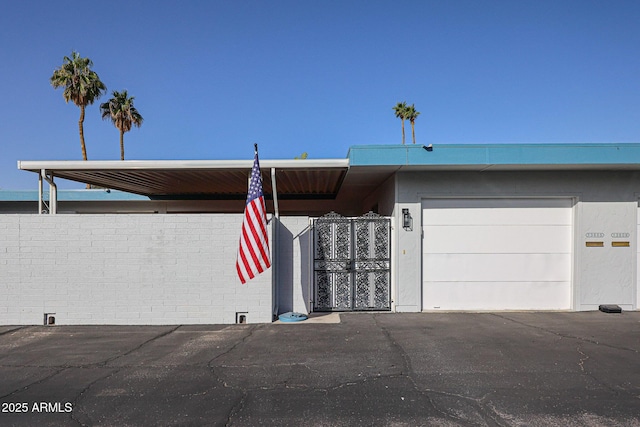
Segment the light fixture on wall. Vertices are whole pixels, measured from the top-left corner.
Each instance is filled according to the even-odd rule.
[[[406,230],[411,230],[412,228],[412,218],[411,216],[408,208],[403,208],[402,211],[402,220],[403,228]]]

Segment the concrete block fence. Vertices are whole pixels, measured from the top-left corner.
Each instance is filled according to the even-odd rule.
[[[271,322],[273,305],[272,274],[271,269],[245,285],[241,285],[235,273],[236,252],[242,220],[242,214],[171,214],[27,215],[0,215],[0,325],[43,325],[46,313],[55,317],[56,324],[126,324],[130,325],[195,324],[223,324],[236,323],[238,313],[245,313],[247,323]]]

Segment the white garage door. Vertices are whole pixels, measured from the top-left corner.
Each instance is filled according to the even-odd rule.
[[[572,199],[429,199],[423,201],[423,310],[544,310],[567,309],[571,308]]]

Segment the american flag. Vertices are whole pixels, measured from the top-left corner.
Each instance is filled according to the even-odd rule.
[[[244,214],[236,264],[237,273],[242,284],[253,278],[270,267],[270,256],[267,231],[266,209],[262,185],[262,181],[258,157],[257,145],[255,145],[255,154],[253,166],[251,173],[249,188]]]

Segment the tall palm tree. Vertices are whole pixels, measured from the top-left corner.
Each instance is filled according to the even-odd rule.
[[[406,118],[410,121],[412,130],[412,136],[413,144],[416,144],[415,131],[415,121],[418,116],[421,112],[416,111],[415,106],[413,103],[411,106],[407,107],[406,114]]]
[[[402,143],[404,146],[405,142],[405,133],[404,122],[407,118],[407,107],[408,109],[406,102],[401,102],[403,103],[398,102],[393,108],[396,117],[401,119],[402,123]]]
[[[121,160],[124,160],[124,133],[130,131],[133,125],[140,127],[143,121],[143,118],[134,106],[134,97],[129,97],[127,91],[125,90],[121,92],[115,91],[112,92],[112,98],[100,105],[102,119],[109,119],[120,132],[120,144]]]
[[[54,71],[50,79],[51,85],[56,89],[61,87],[64,88],[63,97],[67,103],[71,101],[80,108],[81,113],[78,123],[83,160],[87,161],[87,156],[83,126],[86,106],[92,104],[106,91],[106,87],[97,74],[91,69],[93,62],[88,58],[82,58],[77,52],[73,51],[71,57],[65,56],[62,65]]]

